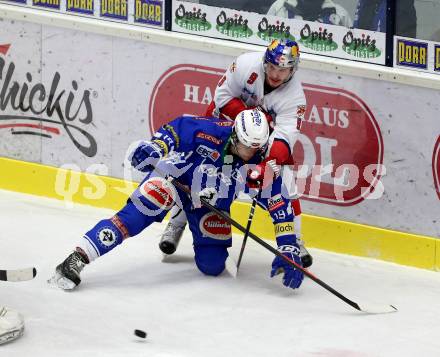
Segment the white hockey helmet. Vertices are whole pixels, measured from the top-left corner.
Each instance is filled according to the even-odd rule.
[[[239,113],[235,119],[234,130],[232,138],[235,145],[237,141],[247,147],[263,149],[267,145],[269,137],[269,126],[265,114],[257,109],[248,109]]]

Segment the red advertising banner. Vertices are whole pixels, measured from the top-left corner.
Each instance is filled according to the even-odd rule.
[[[435,145],[433,154],[432,165],[434,179],[434,183],[437,194],[440,200],[440,136],[439,136]]]

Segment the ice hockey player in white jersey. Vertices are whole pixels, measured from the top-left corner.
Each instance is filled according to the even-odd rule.
[[[265,161],[258,166],[254,175],[259,178],[263,178],[267,163],[274,162],[278,165],[293,164],[290,156],[306,110],[306,100],[302,86],[298,78],[294,75],[298,68],[300,54],[298,45],[295,41],[275,40],[270,43],[265,52],[254,52],[241,55],[234,61],[219,82],[215,91],[214,100],[210,105],[205,115],[223,118],[234,119],[238,113],[247,108],[257,108],[263,111],[270,122],[272,130],[269,141],[269,149]],[[186,218],[183,211],[174,206],[171,212],[171,218],[162,236],[159,247],[166,254],[173,254],[179,243],[186,225]],[[295,212],[295,233],[301,249],[302,265],[308,268],[312,263],[312,258],[300,238],[301,234],[301,208],[298,200],[293,200],[292,205]]]
[[[4,306],[0,306],[0,345],[14,340],[18,338],[23,335],[24,329],[24,319],[22,315],[18,312],[14,310]]]

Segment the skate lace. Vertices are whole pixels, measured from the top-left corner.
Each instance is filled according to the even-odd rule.
[[[69,269],[79,275],[80,273],[83,269],[85,265],[85,264],[82,260],[80,255],[77,253],[75,253],[71,255],[71,258],[68,263]]]

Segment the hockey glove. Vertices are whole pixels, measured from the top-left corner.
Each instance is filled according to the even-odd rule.
[[[266,188],[272,183],[274,178],[277,178],[280,174],[280,166],[276,164],[276,161],[272,159],[268,161],[264,161],[256,166],[255,169],[249,170],[247,174],[247,183],[248,187],[253,188]]]
[[[140,144],[134,151],[129,158],[133,167],[140,171],[145,172],[151,170],[153,165],[154,165],[159,161],[162,156],[162,152],[160,146],[153,142],[145,141],[140,143]]]
[[[283,281],[283,285],[290,288],[294,289],[299,288],[303,281],[304,275],[300,270],[294,268],[290,265],[283,259],[277,255],[273,261],[272,265],[271,278],[281,273],[284,273]],[[300,250],[297,244],[295,243],[291,245],[282,245],[278,247],[278,251],[282,253],[282,254],[302,267],[302,264],[300,256]]]
[[[201,201],[202,198],[210,204],[214,206],[218,198],[218,193],[216,188],[214,187],[206,187],[201,191],[197,193],[197,197],[194,201],[194,208],[199,208],[202,206]]]

